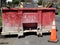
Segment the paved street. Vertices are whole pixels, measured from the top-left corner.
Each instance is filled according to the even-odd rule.
[[[13,37],[13,35],[11,38],[11,36],[4,38],[0,38],[0,45],[60,45],[60,41],[58,41],[58,43],[54,43],[48,42],[49,38],[50,35],[43,35],[43,37],[38,37],[34,34],[32,35],[31,33],[30,35],[26,35],[25,38],[22,38],[18,39],[17,36]],[[56,15],[56,19],[57,31],[58,29],[57,34],[57,38],[60,40],[60,16]]]

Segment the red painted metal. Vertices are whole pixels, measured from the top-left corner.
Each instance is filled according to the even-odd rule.
[[[42,29],[49,29],[51,27],[48,27],[52,25],[53,18],[55,18],[55,9],[53,8],[20,8],[22,9],[14,8],[10,8],[12,9],[5,8],[7,9],[3,9],[2,18],[2,22],[3,30],[4,30],[8,31],[9,30],[10,31],[11,29],[12,32],[12,30],[16,30],[17,31],[21,29],[18,27],[23,27],[23,23],[24,25],[30,27],[28,26],[34,27],[36,25],[33,23],[36,23],[38,28],[40,25]],[[10,29],[10,30],[8,29],[5,29],[5,27],[9,27]],[[14,29],[14,27],[15,27],[15,28]]]

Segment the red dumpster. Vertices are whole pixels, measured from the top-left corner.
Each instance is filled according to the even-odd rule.
[[[38,36],[39,34],[42,35],[42,33],[50,32],[52,29],[52,24],[55,18],[55,9],[53,8],[9,8],[11,9],[6,8],[4,9],[2,9],[2,27],[3,27],[2,31],[2,35],[16,34],[19,34],[17,35],[22,36],[24,33],[29,32],[36,32]]]

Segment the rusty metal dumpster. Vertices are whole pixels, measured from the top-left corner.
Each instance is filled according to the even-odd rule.
[[[37,35],[42,35],[42,33],[50,32],[52,29],[52,25],[53,21],[55,18],[55,9],[53,8],[9,8],[11,9],[6,8],[2,10],[2,28],[3,26],[2,33],[0,34],[4,35],[17,34],[19,35],[17,36],[21,36],[25,34],[23,33],[30,32],[36,32]]]

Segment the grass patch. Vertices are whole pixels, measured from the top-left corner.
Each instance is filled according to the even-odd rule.
[[[58,13],[60,16],[60,11]]]

